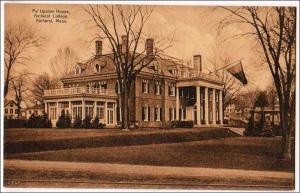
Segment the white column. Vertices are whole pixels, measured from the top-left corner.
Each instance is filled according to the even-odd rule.
[[[69,101],[69,115],[72,121],[72,114],[71,101]]]
[[[82,120],[86,119],[85,118],[85,102],[86,101],[82,100]]]
[[[97,105],[97,101],[94,101],[93,110],[93,118],[97,117],[96,116]]]
[[[56,117],[55,117],[57,121],[59,117],[59,108],[58,110],[59,106],[59,104],[60,103],[56,102]]]
[[[176,120],[179,120],[179,87],[176,87]]]
[[[47,102],[44,102],[44,111],[45,111],[45,113],[47,113],[48,114],[48,112],[47,112]],[[48,115],[48,116],[50,116]]]
[[[204,104],[205,108],[205,124],[208,125],[209,125],[209,118],[208,115],[209,117],[208,111],[209,107],[208,109],[208,89],[209,88],[205,87],[205,106]]]
[[[113,114],[114,117],[113,121],[114,119],[114,125],[118,124],[117,123],[117,115],[116,117],[117,113],[117,107],[116,103],[114,103],[114,109],[113,107],[114,110],[114,114],[113,112],[114,115]]]
[[[215,93],[215,89],[213,89],[212,96],[213,94],[212,99],[212,108],[213,114],[212,112],[213,116],[213,125],[217,124],[216,123],[216,104]]]
[[[105,102],[104,111],[104,117],[105,121],[104,119],[105,124],[108,124],[108,120],[107,117],[108,119],[107,112],[107,102]]]
[[[201,125],[200,112],[200,86],[197,86],[196,89],[196,101],[197,117],[193,118],[196,120],[197,120],[197,125]]]
[[[219,115],[220,119],[219,117],[220,123],[221,126],[223,123],[223,96],[222,98],[223,94],[222,96],[222,90],[219,90]]]

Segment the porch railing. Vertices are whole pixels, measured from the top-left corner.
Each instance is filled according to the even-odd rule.
[[[204,79],[211,80],[219,82],[221,82],[221,80],[216,76],[208,74],[202,72],[192,71],[194,72],[189,72],[181,75],[179,78],[182,79],[187,79],[200,78]]]
[[[85,94],[98,95],[113,96],[117,96],[117,95],[114,90],[108,89],[97,88],[85,87],[74,87],[70,88],[64,88],[58,89],[44,90],[44,96],[59,96],[68,95]]]

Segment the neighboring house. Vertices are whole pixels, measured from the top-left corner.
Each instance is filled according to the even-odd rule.
[[[279,105],[275,105],[274,109],[271,107],[265,107],[264,110],[265,120],[265,124],[270,126],[271,124],[272,126],[273,114],[274,116],[274,125],[279,125],[280,121],[280,116]],[[254,121],[259,121],[261,118],[262,113],[262,109],[260,107],[256,107],[254,113]]]
[[[139,122],[141,127],[159,127],[165,122],[173,120],[190,120],[195,122],[197,126],[222,124],[223,103],[222,94],[223,83],[216,77],[202,72],[202,62],[201,55],[195,55],[194,60],[193,67],[187,65],[180,61],[168,56],[155,58],[151,65],[140,72],[133,82],[129,102],[129,116],[131,122]],[[109,126],[115,126],[120,124],[121,116],[118,97],[119,87],[115,66],[110,58],[114,54],[102,54],[102,41],[96,41],[96,55],[86,62],[77,64],[73,72],[62,78],[63,88],[44,91],[45,102],[45,110],[54,124],[63,110],[71,116],[72,120],[77,116],[83,119],[87,116],[94,117],[98,116],[101,122]],[[146,44],[146,51],[150,56],[153,51],[154,39],[147,39]]]
[[[32,114],[36,115],[34,116],[43,115],[44,109],[44,105],[42,104],[37,104],[36,102],[36,104],[30,107],[26,108],[26,119],[29,119]]]
[[[253,109],[250,107],[238,107],[234,104],[230,104],[225,108],[225,112],[224,112],[226,119],[231,119],[236,120],[247,121],[251,114],[250,115],[250,111]]]
[[[18,108],[14,102],[12,101],[14,100],[6,100],[5,98],[4,105],[4,118],[9,119],[14,119],[18,118]]]

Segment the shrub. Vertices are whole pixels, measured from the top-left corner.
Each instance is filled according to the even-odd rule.
[[[83,121],[82,123],[82,127],[88,129],[86,128],[91,128],[92,127],[91,118],[92,117],[86,116]]]
[[[44,112],[43,111],[43,115],[39,115],[37,116],[34,114],[31,115],[27,121],[26,126],[29,128],[51,128],[52,126],[52,124],[48,117],[48,115]]]
[[[74,128],[82,128],[82,121],[80,117],[78,116],[76,116],[72,126]]]
[[[97,129],[99,125],[100,120],[98,116],[96,116],[92,123],[92,128],[96,128]]]
[[[66,115],[64,110],[63,109],[61,115],[56,123],[56,127],[59,128],[70,128],[71,124],[71,119],[69,115],[68,114]]]
[[[173,123],[176,129],[177,128],[193,128],[194,126],[194,121],[173,121]]]
[[[101,129],[105,127],[106,125],[102,123],[101,124],[99,117],[96,116],[94,120],[93,120],[91,124],[91,128],[97,129]]]

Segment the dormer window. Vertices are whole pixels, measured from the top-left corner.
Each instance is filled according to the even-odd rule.
[[[81,69],[78,65],[75,69],[75,75],[77,75],[81,74]]]
[[[95,67],[95,71],[97,72],[101,72],[101,66],[98,64],[96,64]]]
[[[177,72],[175,68],[170,69],[168,70],[172,75],[176,76]]]

